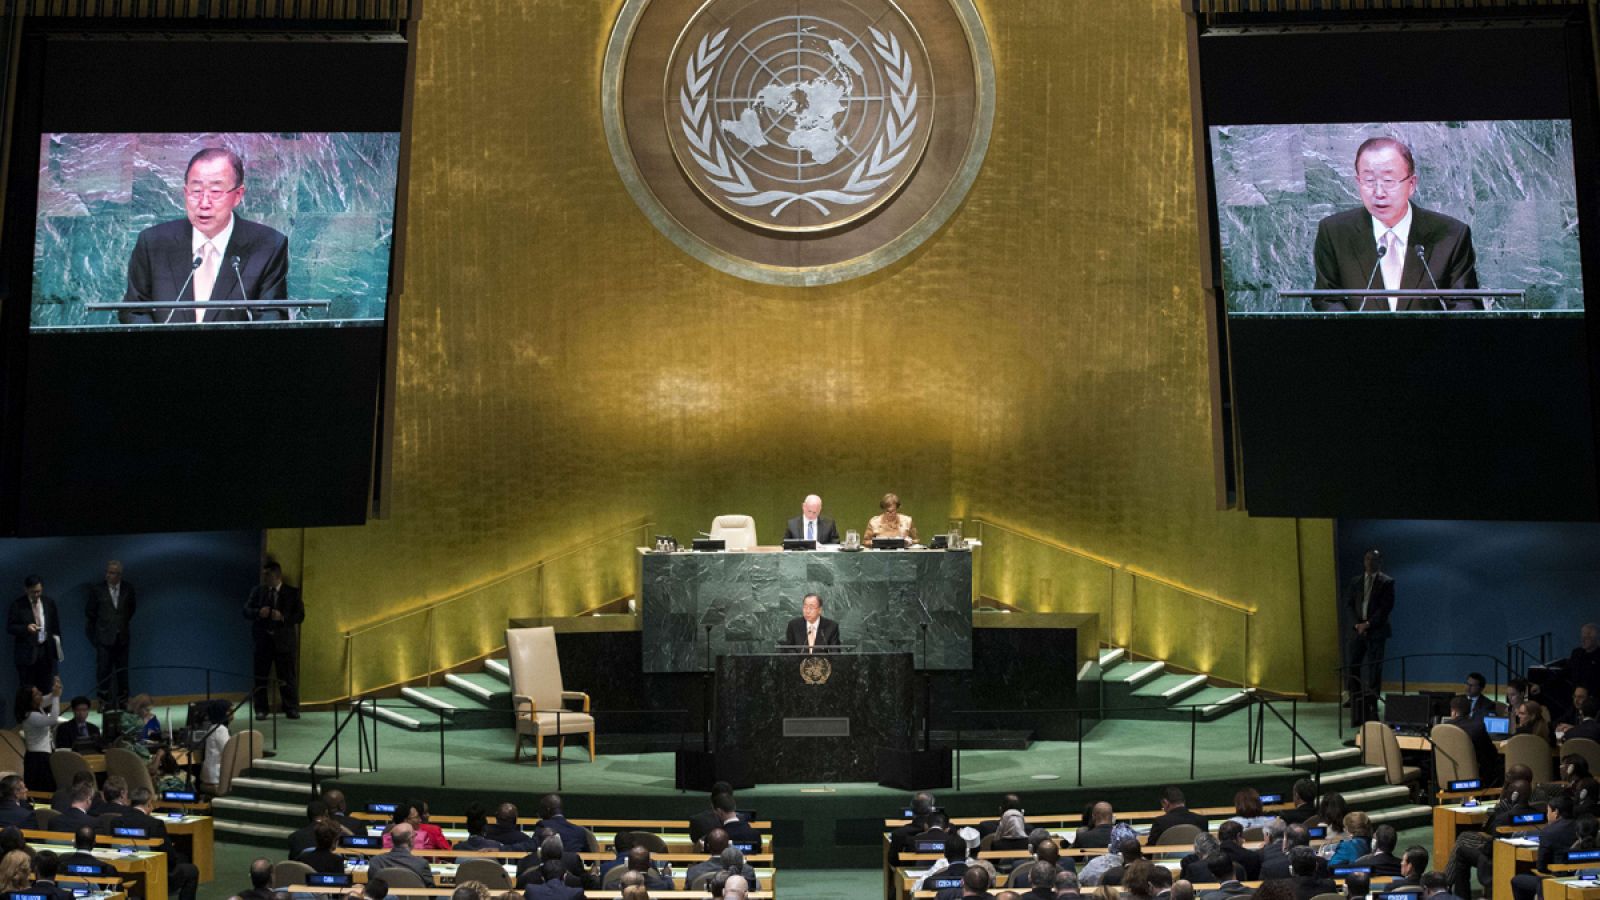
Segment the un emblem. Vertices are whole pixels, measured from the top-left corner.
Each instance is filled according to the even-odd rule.
[[[808,685],[825,685],[831,676],[831,663],[826,659],[820,656],[808,655],[801,662],[799,670],[802,682]]]
[[[865,274],[904,256],[935,232],[959,206],[982,164],[993,116],[993,68],[980,16],[969,0],[625,0],[604,61],[603,112],[613,158],[627,188],[657,228],[699,259],[730,273],[766,283],[805,285],[830,283]]]

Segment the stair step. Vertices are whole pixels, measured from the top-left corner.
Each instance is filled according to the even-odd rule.
[[[1201,705],[1200,716],[1205,720],[1225,714],[1246,701],[1248,693],[1240,688],[1213,688],[1201,689],[1185,699],[1186,703]]]
[[[213,820],[213,827],[218,834],[225,837],[232,836],[254,839],[268,839],[274,842],[286,841],[295,830],[287,827],[268,825],[217,818]]]
[[[1206,677],[1201,675],[1163,674],[1144,683],[1133,692],[1133,696],[1156,698],[1172,703],[1179,702],[1184,696],[1201,688],[1206,684]]]
[[[1431,819],[1433,808],[1425,805],[1406,805],[1404,806],[1384,809],[1369,813],[1369,818],[1373,824],[1392,823],[1396,821],[1414,819]]]
[[[285,817],[298,821],[305,819],[305,807],[301,804],[291,804],[258,799],[227,795],[214,798],[212,802],[213,810],[235,811],[253,813],[259,815],[271,815]]]
[[[412,705],[398,706],[392,700],[375,708],[368,706],[360,706],[360,714],[368,719],[375,716],[384,723],[412,731],[437,731],[440,727],[439,718],[435,712]]]
[[[400,692],[403,698],[424,709],[433,710],[444,710],[447,714],[459,711],[487,711],[485,704],[473,696],[467,695],[450,687],[406,687]]]
[[[1316,757],[1307,752],[1302,750],[1295,756],[1266,760],[1261,764],[1290,768],[1298,768],[1316,765]],[[1350,747],[1319,752],[1323,765],[1350,760],[1359,760],[1362,751],[1358,748]]]
[[[1141,686],[1158,677],[1164,670],[1166,664],[1162,661],[1154,661],[1146,663],[1139,664],[1120,681],[1130,686]]]
[[[491,659],[484,662],[485,673],[489,674],[503,681],[509,687],[511,680],[511,675],[508,660]]]
[[[1099,657],[1099,663],[1102,669],[1107,669],[1126,659],[1126,649],[1114,647],[1101,650]]]
[[[298,782],[248,776],[237,776],[232,780],[233,790],[244,789],[272,794],[286,794],[298,798],[310,798],[313,794],[313,789],[309,782]]]
[[[251,764],[251,771],[264,771],[276,775],[307,779],[308,784],[311,771],[309,763],[290,761],[273,758],[260,758]],[[334,777],[345,775],[359,774],[361,770],[351,767],[336,768],[330,763],[323,763],[316,766],[319,777]]]
[[[1330,773],[1326,771],[1321,778],[1321,785],[1325,789],[1331,785],[1338,786],[1366,780],[1376,779],[1381,783],[1386,776],[1386,768],[1377,766],[1360,766],[1353,768],[1342,769]]]
[[[490,708],[506,711],[511,709],[510,698],[511,692],[509,683],[495,675],[486,673],[463,673],[445,675],[446,685],[483,703]]]
[[[1410,797],[1410,789],[1403,785],[1383,785],[1350,792],[1341,792],[1348,805],[1353,809],[1358,808],[1364,809],[1376,805],[1396,800],[1403,800]]]

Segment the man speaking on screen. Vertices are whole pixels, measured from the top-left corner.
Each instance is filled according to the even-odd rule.
[[[1456,219],[1418,207],[1410,201],[1418,185],[1412,149],[1393,137],[1375,137],[1363,142],[1356,153],[1355,176],[1363,207],[1330,215],[1320,222],[1314,248],[1317,289],[1477,289],[1478,283],[1470,227]],[[1483,308],[1476,298],[1368,297],[1354,294],[1340,298],[1313,298],[1317,311],[1433,311]]]
[[[197,323],[287,320],[286,310],[211,307],[207,304],[287,299],[288,249],[286,236],[271,227],[242,219],[234,213],[245,193],[243,160],[236,154],[224,148],[206,148],[193,155],[186,170],[184,190],[185,218],[154,225],[141,232],[128,264],[128,285],[124,302],[193,302],[194,309],[126,310],[119,315],[123,323]]]

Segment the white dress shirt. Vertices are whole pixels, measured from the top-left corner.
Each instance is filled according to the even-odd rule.
[[[230,213],[227,226],[214,238],[208,238],[197,229],[191,229],[191,244],[192,248],[191,259],[202,255],[203,247],[209,242],[215,249],[215,256],[218,268],[215,283],[205,297],[198,296],[200,292],[196,289],[195,296],[196,302],[206,302],[212,299],[212,295],[219,293],[215,285],[225,283],[224,273],[232,274],[224,255],[229,245],[236,221],[235,216]]]
[[[1396,290],[1400,288],[1406,256],[1409,251],[1409,234],[1413,220],[1413,209],[1408,202],[1405,214],[1391,229],[1376,218],[1372,219],[1375,245],[1385,243],[1387,233],[1393,230],[1393,237],[1388,239],[1391,243],[1380,265],[1385,290]],[[1391,297],[1386,299],[1391,311],[1397,309],[1399,299]]]

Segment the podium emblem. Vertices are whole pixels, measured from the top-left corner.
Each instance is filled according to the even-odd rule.
[[[868,273],[902,257],[935,233],[958,207],[975,179],[987,149],[994,111],[993,69],[985,29],[971,0],[624,0],[605,59],[602,100],[608,143],[625,185],[655,226],[703,262],[752,281],[803,286],[832,283]]]
[[[811,655],[805,657],[800,664],[799,670],[802,682],[808,685],[825,685],[831,676],[831,663],[826,659],[820,656]]]

